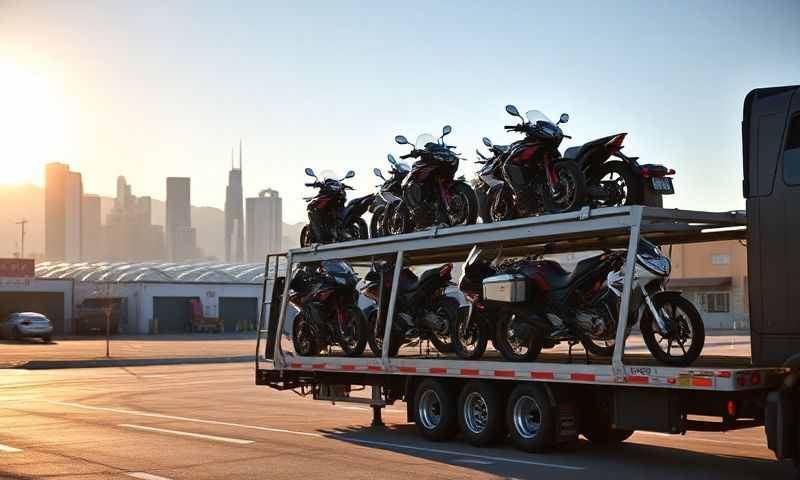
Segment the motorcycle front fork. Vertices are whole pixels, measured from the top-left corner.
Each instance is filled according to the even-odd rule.
[[[649,295],[644,286],[640,284],[639,287],[645,300],[646,304],[654,318],[659,329],[661,334],[665,336],[671,334],[669,327],[666,323],[658,310],[655,305],[650,294]],[[658,288],[658,291],[664,291],[664,287],[661,283]]]

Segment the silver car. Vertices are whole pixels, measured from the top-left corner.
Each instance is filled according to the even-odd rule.
[[[24,312],[22,313],[13,313],[7,316],[4,320],[0,320],[0,337],[18,339],[29,337],[41,338],[45,342],[51,342],[53,328],[49,319],[43,314],[32,312]]]

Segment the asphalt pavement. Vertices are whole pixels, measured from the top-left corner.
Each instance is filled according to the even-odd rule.
[[[253,365],[242,364],[161,366],[54,370],[0,369],[0,478],[121,479],[286,479],[341,478],[354,479],[461,478],[540,478],[555,479],[584,478],[713,479],[792,478],[791,466],[776,464],[760,428],[723,433],[690,433],[684,437],[638,432],[622,445],[600,449],[582,440],[570,451],[545,454],[524,454],[506,445],[484,449],[473,448],[460,441],[433,444],[417,437],[413,424],[408,424],[403,403],[388,407],[383,416],[387,428],[370,428],[370,410],[360,405],[317,402],[288,391],[280,392],[254,385]]]

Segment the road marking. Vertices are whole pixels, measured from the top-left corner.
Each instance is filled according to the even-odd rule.
[[[23,450],[12,447],[1,444],[0,445],[0,452],[11,453],[21,452]]]
[[[135,478],[142,480],[172,480],[168,478],[156,475],[150,474],[143,472],[130,472],[125,474],[130,477]]]
[[[767,448],[766,444],[759,442],[747,442],[732,440],[718,440],[699,437],[654,432],[636,431],[637,435],[649,436],[668,437],[675,438],[679,437],[688,441],[695,441],[719,444],[724,444],[744,446],[751,446]]]
[[[117,426],[128,428],[151,432],[162,433],[210,440],[241,445],[255,443],[255,441],[210,435],[181,431],[151,427],[141,425],[127,424],[120,424]]]
[[[259,426],[204,419],[168,415],[142,411],[84,405],[72,402],[46,401],[48,403],[78,408],[147,417],[168,419],[206,424],[226,426],[263,431],[326,439],[334,439],[353,443],[432,453],[449,455],[459,457],[467,457],[495,461],[578,471],[586,469],[584,467],[560,464],[548,463],[504,457],[491,456],[464,452],[452,450],[434,449],[394,443],[351,438],[346,437],[340,434],[324,434],[304,432]]]
[[[495,462],[484,460],[464,458],[465,459],[456,459],[452,461],[455,463],[471,464],[480,465],[493,465]]]

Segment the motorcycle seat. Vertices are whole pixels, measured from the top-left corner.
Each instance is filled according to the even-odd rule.
[[[565,150],[563,156],[563,158],[571,160],[575,160],[578,156],[578,154],[580,151],[581,147],[577,146],[575,147],[570,147]]]
[[[564,269],[558,262],[550,260],[537,261],[537,269],[548,284],[550,289],[556,290],[568,286],[572,278],[572,274]]]
[[[415,291],[419,286],[419,285],[427,282],[433,277],[439,277],[439,271],[438,267],[433,269],[430,269],[422,273],[422,275],[418,278],[416,277],[407,279],[406,282],[401,282],[401,289],[402,293],[407,293]]]

